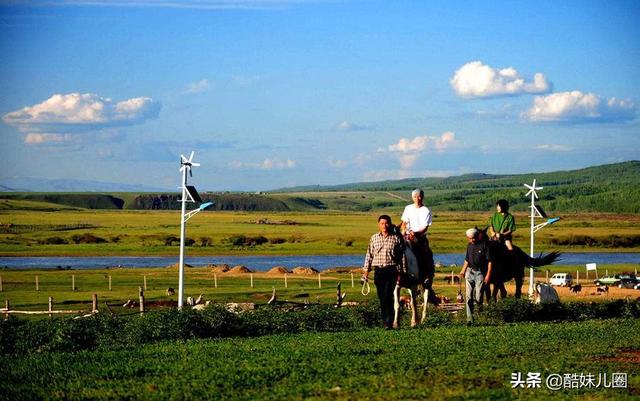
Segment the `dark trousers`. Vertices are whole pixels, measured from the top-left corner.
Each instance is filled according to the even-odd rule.
[[[375,267],[374,282],[376,287],[381,309],[381,316],[385,327],[391,327],[394,319],[394,303],[393,294],[397,278],[397,269],[394,267]]]

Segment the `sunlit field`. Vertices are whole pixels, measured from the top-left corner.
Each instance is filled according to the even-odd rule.
[[[22,256],[177,255],[180,233],[180,215],[178,211],[149,211],[68,209],[42,210],[15,210],[6,207],[0,211],[0,256]],[[382,212],[281,212],[227,212],[209,211],[198,214],[187,223],[188,255],[285,255],[356,254],[364,253],[370,236],[377,231],[376,221],[379,214],[386,213],[399,223],[400,209]],[[536,233],[536,251],[556,249],[563,251],[636,252],[640,250],[640,215],[602,214],[569,214],[560,216],[561,221]],[[472,226],[485,227],[490,213],[466,212],[440,212],[435,209],[433,224],[430,230],[430,240],[434,254],[463,252],[466,245],[463,231]],[[518,223],[514,242],[525,250],[529,249],[529,218],[523,213],[515,215]]]

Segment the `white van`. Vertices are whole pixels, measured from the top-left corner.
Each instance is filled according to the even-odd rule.
[[[572,285],[572,275],[569,273],[557,273],[552,276],[550,280],[550,284],[554,286],[568,286]]]

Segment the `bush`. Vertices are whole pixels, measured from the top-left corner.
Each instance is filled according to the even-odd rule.
[[[54,237],[49,237],[43,240],[38,241],[39,244],[44,245],[55,245],[68,244],[68,241],[60,237],[56,236]]]
[[[96,244],[108,242],[103,238],[97,237],[90,233],[86,233],[84,234],[76,234],[72,236],[71,235],[71,240],[76,244]]]
[[[226,242],[230,243],[235,246],[250,246],[261,245],[270,241],[266,237],[262,236],[249,237],[242,234],[238,234],[230,236],[226,240]]]

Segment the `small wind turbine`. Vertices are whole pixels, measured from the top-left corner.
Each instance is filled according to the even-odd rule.
[[[213,202],[202,203],[198,208],[186,213],[186,202],[199,203],[203,202],[194,186],[187,185],[187,172],[192,178],[192,167],[197,167],[201,164],[193,162],[194,152],[193,150],[188,159],[184,155],[180,155],[180,160],[182,176],[181,223],[180,251],[179,268],[179,275],[178,308],[182,310],[183,304],[184,276],[184,246],[186,234],[186,223],[192,216],[205,209],[213,205]]]
[[[524,184],[525,187],[529,189],[525,196],[527,197],[531,196],[531,212],[530,219],[531,217],[530,234],[530,256],[534,258],[534,233],[546,226],[557,222],[561,218],[548,218],[548,220],[538,225],[535,224],[535,218],[547,218],[546,214],[540,206],[535,204],[535,200],[539,198],[536,191],[544,189],[541,187],[536,187],[536,180],[534,179],[532,185]],[[533,266],[530,269],[530,276],[529,295],[533,297],[534,287],[534,279]]]

